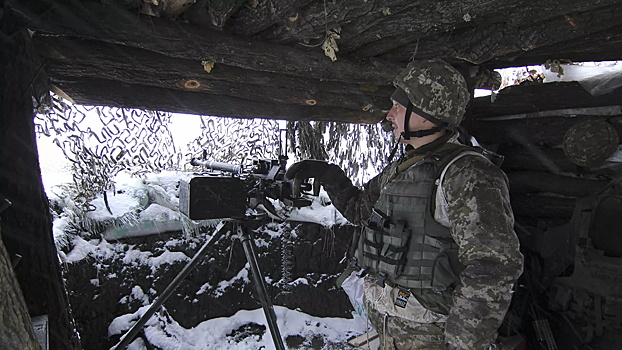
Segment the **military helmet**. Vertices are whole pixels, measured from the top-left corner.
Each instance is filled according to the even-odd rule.
[[[412,61],[394,80],[394,85],[403,91],[413,105],[413,111],[427,119],[434,118],[457,127],[461,123],[470,95],[463,75],[443,60],[439,59]]]
[[[601,165],[617,150],[619,142],[619,138],[615,129],[603,119],[586,119],[575,124],[568,129],[564,137],[562,146],[565,154],[574,164],[585,167],[596,167]]]

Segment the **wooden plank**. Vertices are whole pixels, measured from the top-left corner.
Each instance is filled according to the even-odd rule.
[[[348,340],[348,344],[349,344],[357,348],[366,348],[375,342],[373,341],[379,338],[379,334],[376,332],[377,331],[373,329],[355,338]]]

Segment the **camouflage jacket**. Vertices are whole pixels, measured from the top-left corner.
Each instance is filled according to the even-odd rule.
[[[511,301],[513,284],[522,272],[523,257],[519,250],[519,243],[513,228],[514,220],[510,204],[507,177],[499,168],[481,156],[468,155],[458,159],[447,167],[443,182],[437,192],[435,220],[449,227],[452,237],[459,247],[459,260],[467,268],[460,274],[461,283],[452,293],[454,304],[450,311],[445,328],[446,342],[464,349],[482,349],[495,340],[496,332],[502,321]],[[359,224],[367,219],[385,184],[393,177],[396,166],[392,164],[361,188],[356,187],[348,180],[325,184],[325,188],[337,209],[353,224]],[[444,207],[437,202],[445,203]],[[411,152],[410,156],[418,156]]]

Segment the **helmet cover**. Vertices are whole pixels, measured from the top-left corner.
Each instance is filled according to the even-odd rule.
[[[394,80],[394,85],[405,92],[409,100],[414,105],[413,111],[425,118],[431,117],[457,127],[462,120],[470,95],[468,91],[466,82],[462,74],[443,60],[439,59],[412,61]]]
[[[562,146],[565,154],[571,162],[577,165],[585,167],[596,167],[601,165],[617,150],[619,142],[619,137],[615,129],[609,123],[602,119],[596,119],[595,118],[581,121],[575,124],[568,129],[564,137]]]

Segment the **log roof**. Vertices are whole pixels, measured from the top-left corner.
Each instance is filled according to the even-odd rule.
[[[340,0],[23,0],[12,5],[31,31],[34,46],[44,59],[44,70],[53,84],[77,102],[87,104],[145,108],[176,112],[236,117],[300,120],[328,120],[371,123],[380,120],[389,106],[393,77],[409,60],[440,57],[459,67],[473,86],[484,72],[494,68],[543,63],[548,60],[594,61],[619,59],[622,46],[622,3],[615,0],[584,1],[482,0]],[[334,50],[334,62],[329,51]]]

